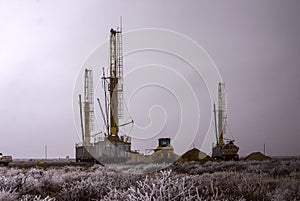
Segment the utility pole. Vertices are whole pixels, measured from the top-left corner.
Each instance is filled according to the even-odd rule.
[[[45,145],[45,160],[47,160],[47,145]]]

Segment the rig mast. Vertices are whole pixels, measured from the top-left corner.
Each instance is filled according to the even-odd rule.
[[[110,66],[109,85],[108,85],[110,109],[110,123],[108,137],[112,139],[118,139],[120,120],[123,116],[123,63],[122,40],[122,29],[117,27],[117,30],[111,29],[110,32]]]
[[[83,101],[84,107],[84,145],[86,146],[90,145],[90,141],[91,131],[93,130],[94,118],[94,104],[93,81],[93,77],[92,70],[86,69],[85,68],[84,87],[84,103]]]
[[[219,133],[218,138],[217,140],[218,144],[224,145],[224,140],[225,122],[227,117],[226,116],[226,106],[225,89],[225,83],[219,83],[218,88],[218,135]]]
[[[234,144],[234,140],[229,140],[229,142],[224,143],[225,126],[227,117],[226,110],[226,105],[225,88],[225,84],[223,83],[219,83],[218,88],[218,110],[216,110],[216,108],[215,103],[213,109],[214,112],[215,128],[217,145],[213,147],[212,152],[212,158],[219,160],[238,160],[239,158],[238,153],[239,147]],[[218,119],[217,116],[217,112],[218,114]]]
[[[76,161],[95,162],[95,161],[109,163],[116,163],[125,162],[129,160],[131,156],[131,144],[130,137],[120,132],[120,127],[134,122],[132,121],[121,125],[124,114],[123,103],[123,63],[122,40],[122,28],[117,28],[116,30],[110,29],[109,68],[107,77],[103,67],[103,75],[104,101],[105,108],[101,106],[100,99],[97,98],[105,127],[104,135],[104,139],[94,140],[93,144],[90,141],[91,136],[96,136],[90,134],[93,128],[94,118],[94,113],[93,78],[92,71],[87,69],[85,70],[84,89],[84,100],[83,104],[84,108],[79,111],[84,113],[84,130],[82,125],[83,135],[84,141],[83,145],[76,145]],[[101,132],[96,134],[103,133]]]

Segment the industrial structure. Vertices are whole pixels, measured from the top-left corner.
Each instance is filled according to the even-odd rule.
[[[83,144],[76,144],[76,161],[87,161],[116,162],[122,162],[126,161],[130,158],[131,146],[130,137],[125,134],[121,134],[119,128],[128,124],[133,123],[133,121],[120,125],[123,114],[123,65],[122,42],[122,30],[119,26],[118,30],[110,29],[110,49],[109,72],[109,76],[105,75],[104,68],[102,77],[104,92],[104,106],[103,108],[99,99],[97,98],[101,112],[106,130],[100,133],[91,134],[93,127],[94,112],[93,110],[94,106],[93,101],[94,101],[93,92],[93,79],[92,70],[85,69],[84,92],[84,119],[82,116],[82,109],[81,96],[79,95],[80,112],[82,136]],[[95,137],[93,143],[91,143],[91,136]],[[96,136],[102,133],[104,137],[98,137]]]
[[[216,110],[216,107],[214,103],[214,109],[213,107],[214,114],[215,128],[216,140],[216,144],[217,145],[213,146],[212,153],[212,158],[219,160],[238,160],[239,158],[238,153],[239,147],[234,144],[234,140],[232,139],[228,140],[228,142],[224,143],[224,137],[226,124],[227,114],[226,112],[227,108],[225,93],[225,84],[223,83],[219,83],[218,88],[218,110]]]
[[[94,134],[93,126],[94,122],[94,108],[93,71],[90,69],[85,69],[84,78],[84,101],[81,100],[81,95],[79,95],[79,100],[80,118],[82,138],[82,142],[75,145],[76,156],[76,161],[79,162],[124,163],[124,162],[131,163],[173,162],[179,157],[174,153],[174,149],[171,145],[171,138],[160,138],[159,141],[158,146],[151,155],[143,155],[136,151],[131,151],[131,139],[127,133],[122,133],[120,127],[135,123],[132,120],[128,122],[123,122],[124,111],[123,104],[123,62],[122,39],[122,27],[110,30],[109,51],[109,74],[107,76],[103,67],[102,82],[104,96],[103,105],[98,97],[97,100],[101,113],[104,125],[104,131],[100,132]]]
[[[98,97],[97,99],[101,113],[104,125],[104,130],[95,134],[94,127],[94,103],[93,78],[93,73],[92,69],[85,69],[84,76],[84,92],[83,103],[80,94],[79,98],[80,118],[82,138],[82,143],[76,145],[76,161],[87,162],[114,163],[127,162],[127,163],[152,162],[174,162],[178,157],[174,152],[174,148],[172,147],[170,138],[159,138],[157,149],[148,149],[154,152],[150,155],[143,155],[136,151],[131,151],[131,140],[128,133],[122,133],[120,128],[129,124],[134,124],[133,120],[126,122],[122,121],[124,115],[123,100],[123,62],[122,39],[122,28],[110,29],[109,52],[109,67],[107,76],[103,67],[102,82],[104,96],[103,105]],[[216,140],[216,144],[212,150],[212,158],[218,160],[239,160],[238,152],[239,147],[237,147],[232,139],[225,142],[224,138],[227,115],[226,112],[225,83],[219,83],[218,88],[218,109],[214,106],[214,113]]]
[[[94,105],[93,78],[93,73],[91,69],[85,69],[84,76],[84,102],[82,102],[81,94],[80,96],[79,94],[79,98],[80,120],[81,126],[82,140],[83,144],[76,144],[76,161],[80,161],[87,162],[94,161],[94,159],[88,151],[92,149],[91,138],[91,131],[93,130],[94,114]],[[83,114],[84,111],[84,116]]]
[[[171,139],[169,138],[159,138],[158,141],[158,146],[154,151],[156,152],[152,155],[156,157],[153,158],[153,160],[157,162],[166,162],[164,163],[174,162],[176,159],[177,161],[178,156],[174,153],[174,149],[172,145],[171,144]]]

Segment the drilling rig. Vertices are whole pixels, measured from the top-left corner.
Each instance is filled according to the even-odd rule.
[[[81,95],[79,95],[79,99],[80,119],[81,124],[82,140],[83,144],[76,144],[76,161],[79,162],[79,161],[84,162],[94,162],[95,160],[92,156],[90,152],[92,148],[91,139],[91,133],[93,129],[94,117],[94,105],[93,78],[93,74],[91,69],[85,69],[84,80],[84,102],[82,103]]]
[[[105,126],[105,131],[103,131],[104,137],[101,139],[94,138],[94,142],[91,144],[91,136],[96,136],[91,134],[91,130],[93,127],[93,118],[94,112],[92,83],[93,83],[91,71],[87,70],[85,72],[85,82],[84,92],[85,96],[84,109],[84,121],[83,123],[82,112],[81,96],[79,96],[81,122],[83,145],[81,146],[76,145],[76,161],[95,161],[107,163],[113,163],[124,162],[130,159],[131,149],[131,141],[129,136],[120,132],[120,127],[133,123],[133,121],[121,124],[123,116],[123,63],[122,40],[122,28],[118,27],[116,30],[112,29],[110,31],[110,42],[109,74],[107,77],[103,68],[102,82],[104,90],[104,107],[102,107],[99,99],[97,98]]]
[[[225,84],[223,83],[219,83],[218,88],[218,110],[216,110],[216,108],[215,103],[213,107],[214,115],[215,128],[216,138],[216,146],[213,146],[212,153],[212,158],[213,158],[217,160],[238,160],[239,158],[238,153],[239,147],[234,144],[234,140],[229,140],[225,144],[224,139],[225,129],[227,116],[226,111],[226,107],[225,88]]]
[[[110,48],[109,71],[109,76],[106,76],[103,69],[103,81],[105,100],[105,108],[105,112],[103,112],[99,99],[99,105],[103,115],[103,118],[106,129],[105,137],[103,142],[96,142],[95,145],[99,147],[98,150],[102,149],[101,150],[101,155],[99,159],[104,162],[123,162],[127,161],[130,157],[131,147],[131,141],[129,136],[125,134],[121,134],[120,127],[133,123],[132,121],[122,124],[122,119],[124,114],[123,103],[123,62],[122,39],[122,28],[118,27],[116,30],[112,29],[110,31]]]
[[[122,32],[121,28],[117,29],[118,30],[111,29],[110,32],[110,76],[108,77],[103,76],[103,79],[108,79],[108,87],[110,104],[109,106],[110,110],[109,111],[110,115],[109,116],[110,122],[108,134],[108,139],[112,141],[120,141],[119,134],[119,127],[120,121],[123,116],[123,66],[122,43]]]
[[[158,146],[151,156],[145,156],[136,151],[131,151],[131,138],[119,128],[134,123],[133,120],[126,122],[123,121],[124,112],[123,103],[123,62],[122,39],[122,28],[118,27],[117,29],[110,29],[109,50],[109,61],[108,74],[103,67],[102,80],[104,98],[103,105],[98,97],[97,99],[104,125],[104,130],[93,135],[94,111],[93,78],[92,70],[86,69],[84,77],[84,102],[81,101],[81,95],[79,95],[79,103],[82,138],[82,144],[76,144],[76,162],[82,162],[111,163],[139,163],[145,162],[150,163],[171,162],[175,161],[178,157],[174,152],[174,149],[171,145],[171,138],[160,138]]]

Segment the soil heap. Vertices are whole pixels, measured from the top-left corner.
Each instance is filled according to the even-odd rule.
[[[254,152],[250,154],[243,159],[248,160],[260,160],[258,161],[265,160],[269,160],[272,158],[265,155],[260,152]]]
[[[202,152],[196,148],[194,148],[190,150],[183,154],[176,162],[178,163],[182,163],[192,161],[197,161],[203,164],[204,163],[208,161],[212,161],[212,158],[206,154]]]

